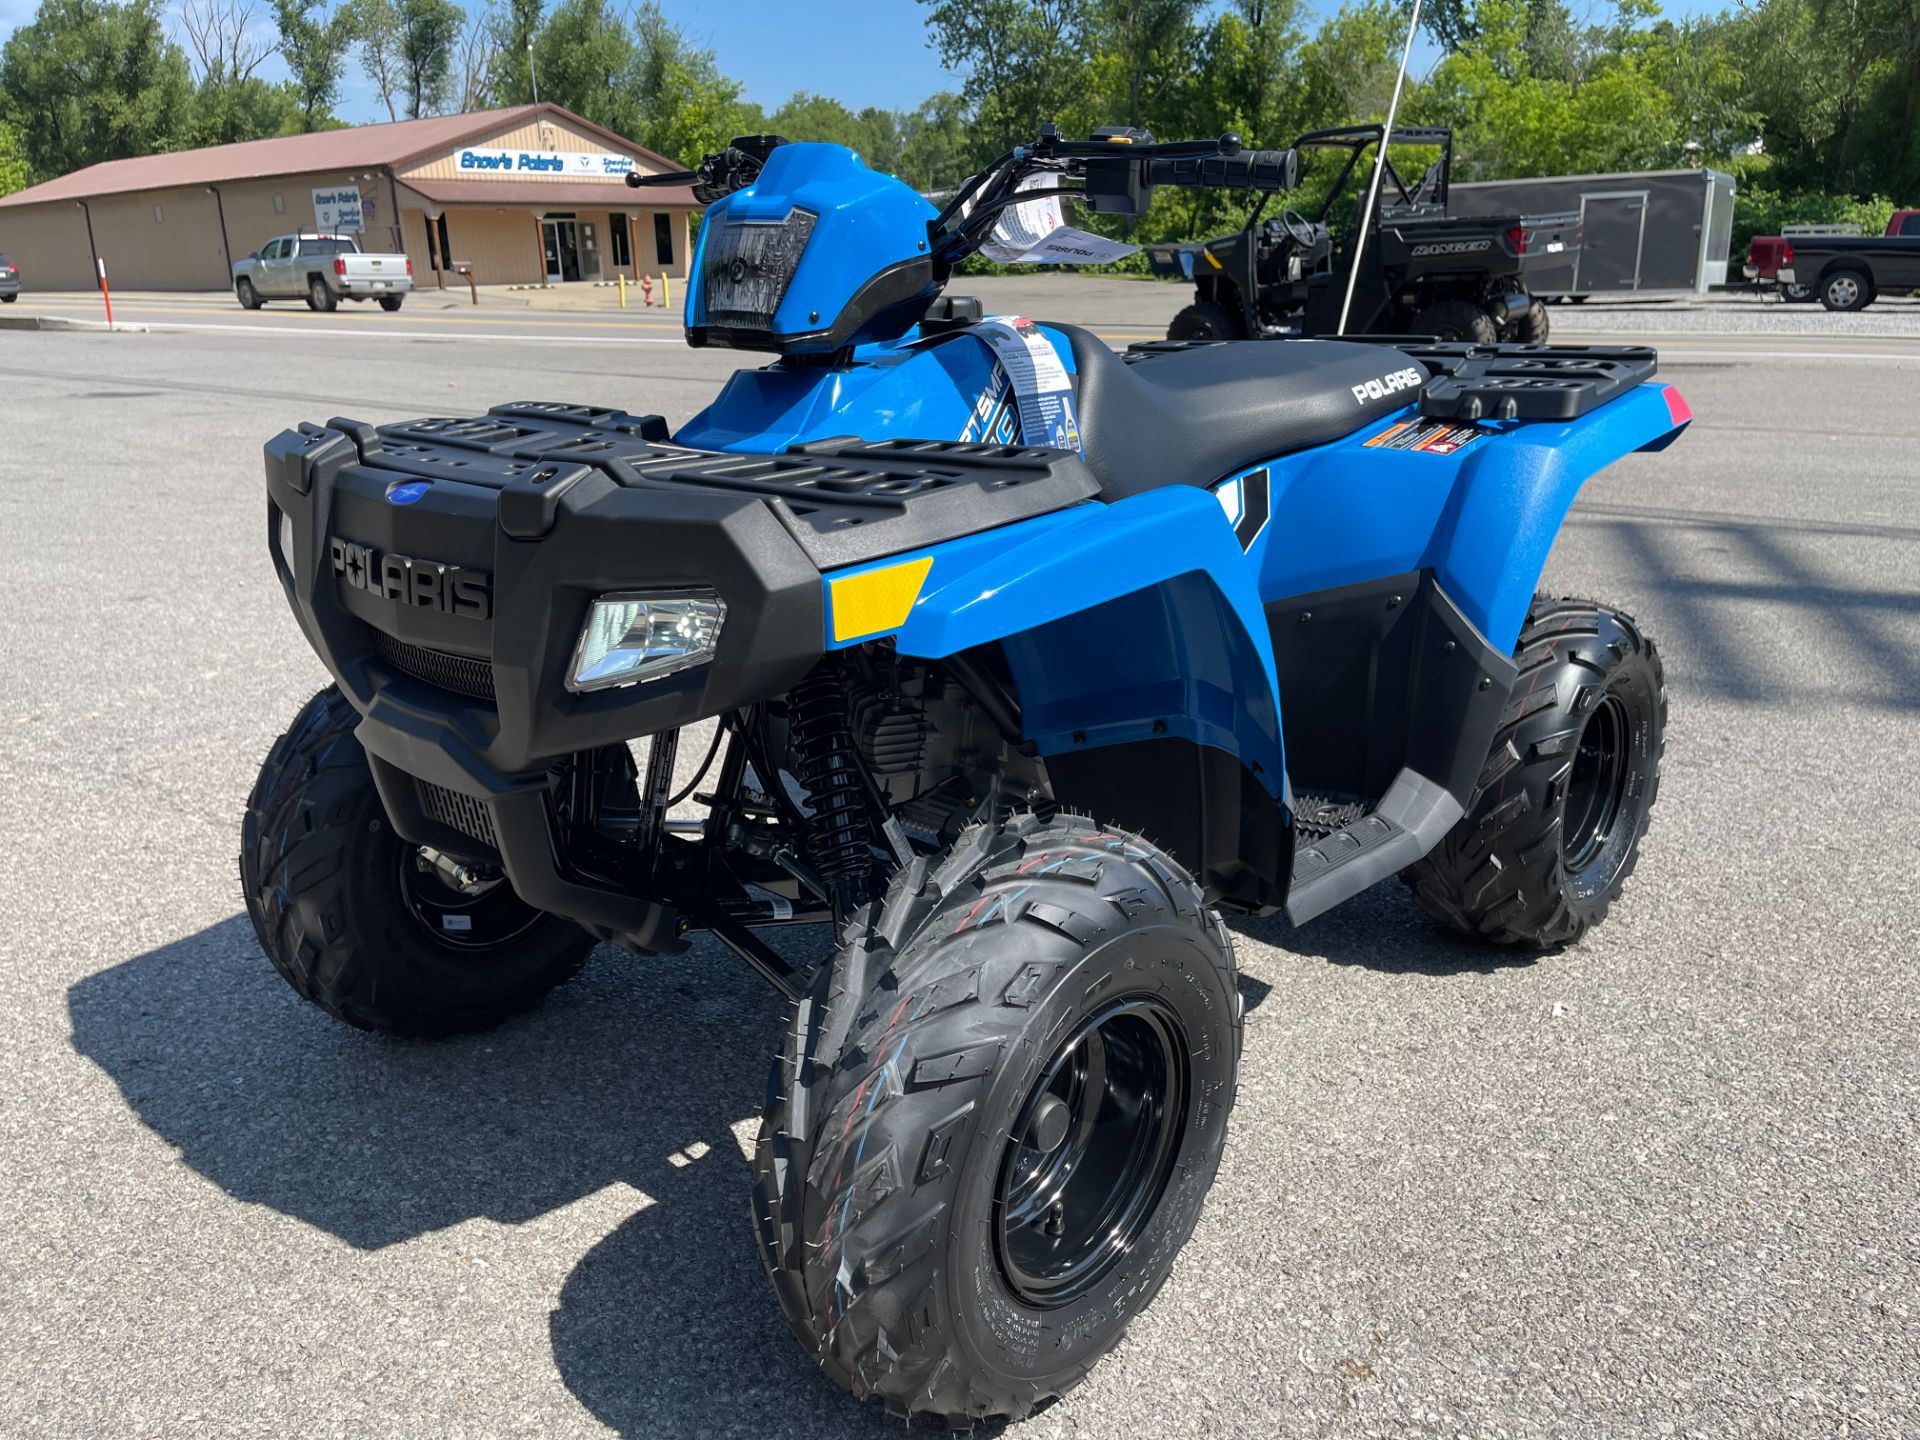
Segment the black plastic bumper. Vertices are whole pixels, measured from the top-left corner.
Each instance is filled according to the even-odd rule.
[[[363,718],[357,730],[394,826],[406,839],[469,855],[497,854],[512,885],[528,903],[639,942],[668,919],[658,906],[571,872],[554,817],[550,771],[565,757],[693,722],[785,692],[816,662],[824,646],[820,572],[767,507],[749,495],[626,488],[592,467],[472,455],[461,465],[414,450],[353,421],[283,433],[266,447],[270,547],[284,588],[310,643]],[[712,662],[639,685],[583,695],[565,683],[591,601],[609,592],[711,586],[728,609]],[[389,493],[425,478],[426,489],[410,503],[394,503]],[[282,553],[281,516],[291,523],[291,554]]]

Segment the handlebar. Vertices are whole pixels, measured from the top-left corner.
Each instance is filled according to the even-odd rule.
[[[1259,150],[1191,158],[1153,159],[1148,166],[1148,183],[1213,188],[1281,191],[1294,189],[1298,179],[1298,154],[1292,150]]]

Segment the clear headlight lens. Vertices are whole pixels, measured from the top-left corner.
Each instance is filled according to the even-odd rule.
[[[712,659],[725,615],[725,604],[710,590],[605,595],[595,601],[579,641],[567,685],[573,692],[586,692],[654,680]]]

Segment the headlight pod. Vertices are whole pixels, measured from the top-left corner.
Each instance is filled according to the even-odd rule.
[[[712,590],[678,590],[611,594],[595,600],[579,640],[566,684],[568,689],[579,694],[654,680],[712,660],[726,612],[724,602]]]

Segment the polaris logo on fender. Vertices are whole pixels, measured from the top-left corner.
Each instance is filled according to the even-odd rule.
[[[1414,246],[1410,253],[1414,258],[1473,254],[1489,249],[1492,243],[1489,238],[1473,241],[1458,241],[1429,243]]]
[[[491,579],[486,573],[390,553],[384,555],[368,546],[334,537],[330,541],[331,570],[346,585],[395,602],[414,605],[463,618],[486,620],[491,616]]]
[[[1387,398],[1397,392],[1409,388],[1417,388],[1425,382],[1425,376],[1419,368],[1408,367],[1376,379],[1352,386],[1352,392],[1359,403]]]

